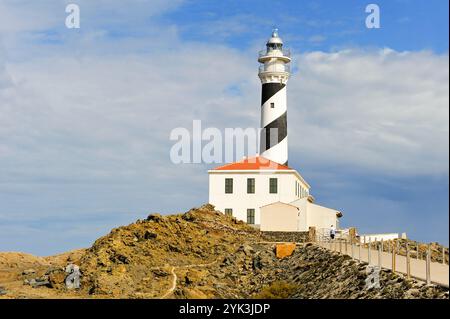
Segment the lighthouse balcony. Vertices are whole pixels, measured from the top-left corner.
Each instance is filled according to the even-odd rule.
[[[272,59],[275,59],[280,60],[288,64],[291,60],[291,53],[289,49],[286,49],[282,48],[284,49],[265,50],[261,50],[258,55],[258,61],[262,63],[269,61]]]
[[[280,72],[289,73],[291,72],[291,68],[290,64],[282,64],[276,63],[278,64],[261,64],[259,67],[259,74],[264,73],[276,73]]]

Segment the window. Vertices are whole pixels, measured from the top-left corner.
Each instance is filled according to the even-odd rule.
[[[225,211],[225,215],[228,216],[233,216],[233,210],[230,208],[226,208]]]
[[[250,194],[254,194],[255,192],[255,179],[253,178],[248,178],[247,181],[247,193]]]
[[[296,180],[295,183],[295,196],[298,196],[297,182]]]
[[[275,103],[270,103],[270,107],[273,108],[275,107]]]
[[[231,178],[226,178],[225,181],[225,193],[228,194],[232,194],[233,192],[233,179]]]
[[[277,178],[270,178],[269,183],[270,184],[269,191],[270,194],[276,194],[278,192],[277,185]]]
[[[250,224],[255,224],[255,209],[247,209],[247,223]]]

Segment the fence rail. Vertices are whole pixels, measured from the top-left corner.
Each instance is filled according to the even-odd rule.
[[[429,245],[427,249],[424,258],[420,259],[420,254],[418,250],[416,254],[416,258],[411,257],[412,250],[407,243],[406,248],[406,255],[404,256],[399,254],[399,242],[393,245],[388,243],[388,252],[383,250],[383,241],[375,243],[369,242],[365,244],[352,242],[346,239],[340,238],[334,239],[317,236],[317,244],[322,247],[332,251],[351,256],[354,259],[362,262],[366,262],[370,265],[377,266],[381,268],[392,270],[395,273],[402,273],[408,278],[413,278],[424,281],[428,284],[435,284],[449,288],[449,266],[444,262],[440,263],[431,261],[431,250]],[[442,254],[445,256],[445,249]]]

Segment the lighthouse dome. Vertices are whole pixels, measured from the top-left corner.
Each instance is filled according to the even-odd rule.
[[[271,36],[267,42],[267,46],[269,47],[276,46],[281,46],[283,45],[283,41],[282,40],[279,36],[278,33],[278,29],[274,29]]]

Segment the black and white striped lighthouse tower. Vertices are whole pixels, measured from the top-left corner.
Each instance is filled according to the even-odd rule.
[[[262,85],[261,116],[261,125],[262,131],[261,135],[260,154],[264,157],[279,164],[288,165],[288,160],[287,118],[287,108],[286,85],[290,75],[290,64],[291,60],[289,51],[283,48],[283,43],[281,39],[278,35],[278,30],[274,29],[271,37],[267,42],[266,49],[260,52],[258,60],[261,64],[259,70],[259,75]]]

